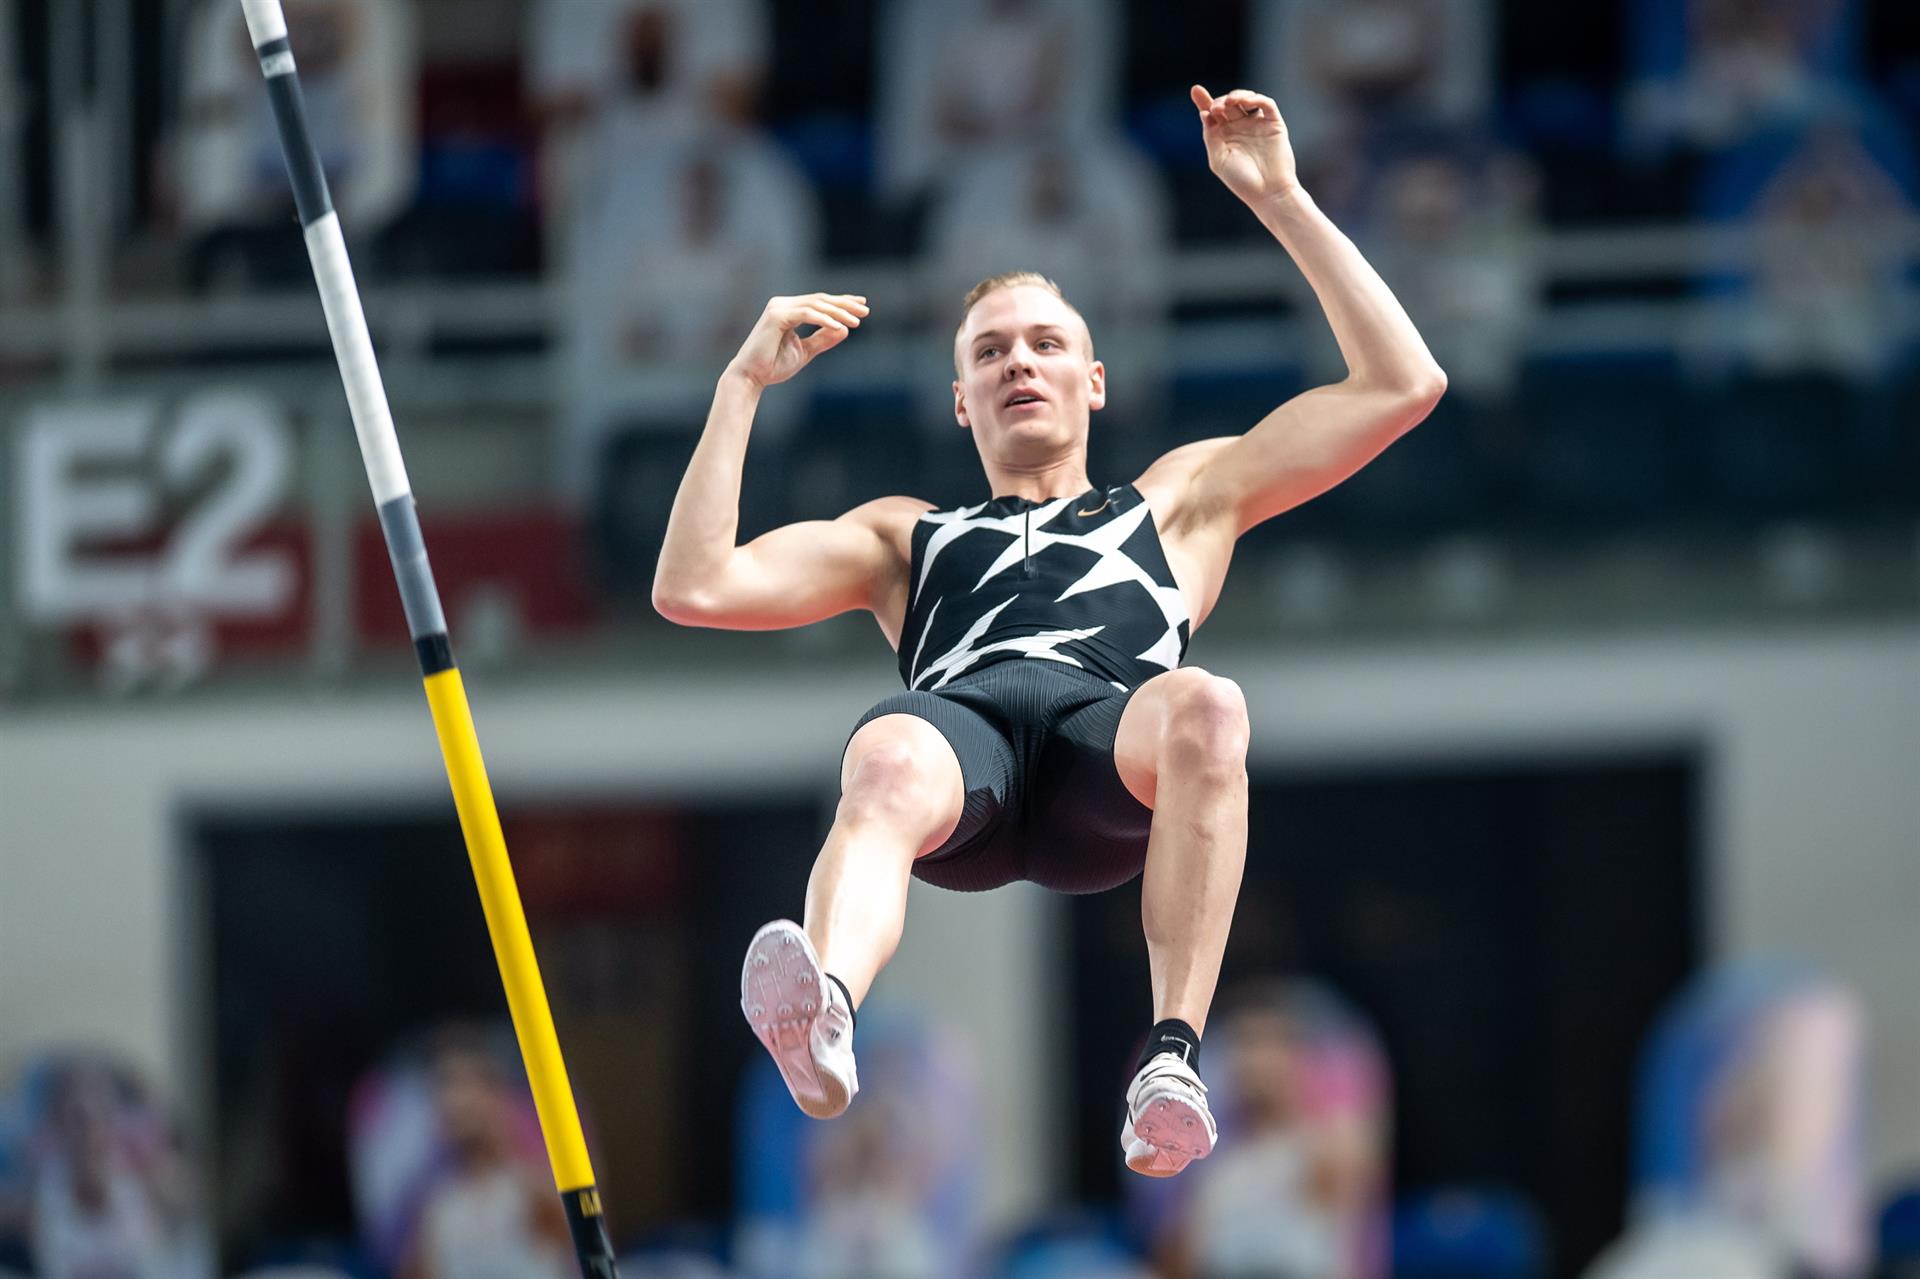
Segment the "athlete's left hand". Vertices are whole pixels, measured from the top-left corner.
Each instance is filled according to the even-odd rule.
[[[1284,122],[1273,99],[1247,90],[1235,90],[1215,100],[1204,86],[1195,84],[1189,94],[1199,112],[1211,170],[1241,199],[1249,203],[1292,194],[1299,188],[1295,159]]]

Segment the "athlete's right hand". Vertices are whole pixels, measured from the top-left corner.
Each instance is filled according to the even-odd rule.
[[[863,296],[816,293],[801,296],[772,298],[728,368],[761,388],[789,380],[819,354],[841,343],[870,311]],[[802,338],[797,330],[807,325],[817,326],[812,334]]]

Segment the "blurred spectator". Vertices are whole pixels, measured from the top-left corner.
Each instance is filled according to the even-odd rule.
[[[1529,490],[1522,472],[1541,447],[1540,436],[1523,434],[1522,427],[1535,425],[1516,407],[1521,377],[1544,300],[1544,276],[1538,254],[1544,231],[1537,212],[1534,173],[1523,158],[1443,131],[1439,137],[1407,138],[1384,149],[1353,223],[1353,232],[1448,374],[1450,390],[1427,422],[1370,465],[1363,477],[1318,501],[1316,516],[1353,530],[1352,535],[1442,535],[1470,527]],[[1337,383],[1350,370],[1325,324],[1305,328],[1304,366],[1310,383]]]
[[[1850,102],[1856,72],[1853,34],[1858,15],[1851,0],[1642,0],[1635,5],[1630,34],[1631,83],[1626,100],[1631,141],[1639,148],[1656,152],[1674,145],[1709,151],[1731,146],[1769,129],[1800,126]]]
[[[290,283],[307,275],[304,246],[285,232],[293,201],[269,100],[260,90],[258,65],[240,8],[223,0],[202,0],[192,19],[184,50],[184,96],[179,126],[173,141],[171,201],[191,242],[190,276],[197,287],[237,279],[244,284]],[[284,8],[298,62],[307,115],[343,226],[360,236],[378,233],[404,210],[417,184],[417,25],[412,0],[286,0]]]
[[[1760,1279],[1800,1274],[1835,1279],[1863,1274],[1871,1252],[1863,1166],[1863,1016],[1855,995],[1832,982],[1802,973],[1738,967],[1708,975],[1681,996],[1654,1031],[1642,1065],[1632,1222],[1628,1234],[1589,1272],[1597,1279],[1633,1279],[1689,1273]],[[1723,1257],[1725,1268],[1683,1268]]]
[[[1587,1273],[1587,1279],[1695,1279],[1699,1276],[1711,1276],[1715,1279],[1796,1279],[1786,1260],[1750,1231],[1731,1223],[1708,1220],[1668,1220],[1645,1224],[1603,1255]]]
[[[594,330],[585,340],[604,343],[599,354],[613,364],[694,364],[711,373],[738,347],[770,295],[801,287],[816,225],[803,179],[777,149],[742,139],[727,147],[698,146],[676,151],[662,164],[635,157],[650,183],[622,181],[611,194],[584,248],[580,283]]]
[[[922,193],[982,149],[1013,140],[1080,137],[1116,116],[1121,26],[1099,0],[903,0],[883,18],[877,112],[880,186],[888,197],[906,199]]]
[[[650,145],[666,145],[748,124],[754,116],[768,56],[772,12],[765,0],[536,0],[530,11],[528,97],[543,133],[544,204],[550,231],[563,236],[580,201],[594,201],[596,181],[617,178],[619,161]]]
[[[570,277],[567,313],[567,441],[561,470],[576,493],[602,477],[595,474],[610,432],[685,434],[702,422],[716,377],[746,336],[769,297],[824,288],[814,269],[819,232],[814,195],[797,167],[781,150],[758,136],[744,133],[724,143],[691,144],[627,156],[585,219]],[[807,405],[805,384],[768,395],[756,417],[756,442],[778,440]]]
[[[940,336],[949,338],[953,308],[965,291],[987,275],[1015,268],[1036,270],[1060,284],[1098,336],[1165,321],[1169,234],[1167,205],[1150,165],[1127,141],[1115,135],[1096,135],[1073,141],[1049,140],[997,148],[979,156],[959,173],[934,214],[929,255]],[[941,350],[942,362],[951,363],[951,351]]]
[[[763,0],[535,0],[530,12],[530,98],[545,124],[560,126],[583,123],[617,105],[636,117],[645,116],[665,135],[687,136],[716,118],[741,125],[752,119],[768,53],[771,15]]]
[[[1485,404],[1500,404],[1512,395],[1542,300],[1543,284],[1537,254],[1541,234],[1533,173],[1519,156],[1453,147],[1415,149],[1387,162],[1377,180],[1363,234],[1369,256],[1421,331],[1449,378],[1449,396]]]
[[[1745,521],[1844,517],[1870,495],[1897,492],[1886,480],[1903,469],[1897,417],[1884,420],[1867,393],[1900,363],[1912,336],[1912,312],[1904,231],[1915,172],[1905,132],[1884,118],[1864,115],[1756,138],[1713,158],[1701,174],[1700,212],[1735,232],[1748,258],[1706,278],[1684,348],[1696,376],[1716,380],[1706,417],[1695,429],[1712,499]]]
[[[1257,1279],[1280,1274],[1292,1279],[1379,1279],[1384,1275],[1390,1117],[1388,1068],[1374,1033],[1344,1001],[1314,982],[1268,980],[1228,993],[1208,1047],[1224,1065],[1216,1088],[1223,1138],[1214,1155],[1176,1180],[1134,1187],[1164,1274],[1171,1279]]]
[[[795,1111],[771,1063],[757,1057],[744,1081],[740,1129],[740,1237],[735,1261],[744,1274],[782,1279],[963,1279],[976,1273],[979,1110],[970,1059],[960,1041],[900,1012],[870,1004],[861,1014],[861,1095],[846,1116],[832,1124],[813,1124]]]
[[[1839,127],[1811,129],[1764,182],[1743,217],[1756,233],[1757,256],[1752,272],[1714,312],[1710,331],[1722,352],[1742,358],[1752,371],[1763,374],[1820,373],[1864,381],[1883,373],[1904,347],[1909,332],[1905,248],[1896,232],[1912,209],[1896,181],[1853,131]]]
[[[954,435],[951,338],[959,300],[979,279],[1008,270],[1034,270],[1054,280],[1086,318],[1099,357],[1108,367],[1110,399],[1105,415],[1136,424],[1157,423],[1170,363],[1167,338],[1170,219],[1166,199],[1149,164],[1124,138],[1090,133],[1076,140],[1054,139],[1000,147],[981,154],[956,175],[933,212],[928,256],[931,331],[922,356],[923,416],[944,436]],[[1103,466],[1121,460],[1102,450]]]
[[[549,1274],[561,1279],[571,1273],[568,1255],[569,1235],[564,1215],[541,1165],[524,1157],[515,1146],[512,1111],[514,1099],[501,1046],[470,1030],[447,1030],[436,1046],[433,1072],[438,1118],[452,1155],[452,1173],[427,1199],[410,1266],[403,1272],[418,1279],[517,1279]]]
[[[1254,0],[1248,74],[1253,86],[1272,92],[1282,112],[1308,184],[1317,195],[1336,196],[1337,174],[1382,137],[1413,124],[1423,128],[1477,124],[1486,116],[1492,100],[1493,15],[1487,0]],[[1342,203],[1335,198],[1321,202],[1332,210]]]
[[[891,1279],[926,1279],[952,1272],[941,1256],[941,1242],[921,1209],[932,1169],[925,1150],[915,1149],[916,1115],[903,1108],[904,1097],[870,1103],[837,1125],[816,1144],[809,1167],[814,1199],[793,1260],[795,1275],[832,1279],[860,1274]]]
[[[23,1203],[27,1244],[33,1259],[32,1273],[42,1279],[200,1279],[213,1273],[204,1226],[198,1216],[193,1174],[182,1147],[181,1135],[133,1071],[95,1056],[53,1059],[29,1074],[22,1110],[31,1147],[24,1163],[29,1181]]]
[[[563,1279],[573,1273],[568,1227],[546,1170],[537,1122],[507,1033],[477,1026],[453,1025],[436,1032],[427,1064],[402,1065],[370,1077],[357,1088],[350,1122],[354,1178],[363,1234],[374,1255],[409,1279]]]

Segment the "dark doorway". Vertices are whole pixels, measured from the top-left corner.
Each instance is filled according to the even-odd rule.
[[[1565,760],[1253,777],[1249,865],[1221,985],[1278,973],[1327,981],[1371,1019],[1383,1038],[1394,1080],[1392,1168],[1397,1189],[1469,1184],[1511,1187],[1531,1198],[1551,1229],[1555,1272],[1574,1274],[1621,1230],[1627,1182],[1629,1118],[1635,1058],[1658,1009],[1692,971],[1700,953],[1697,768],[1689,754]],[[1116,1141],[1120,1097],[1150,1015],[1137,886],[1075,903],[1072,920],[1078,1192],[1109,1200],[1119,1192]]]
[[[190,827],[207,899],[217,1203],[227,1269],[264,1258],[352,1248],[356,1227],[349,1163],[350,1106],[356,1083],[447,1021],[507,1021],[505,1002],[459,830],[451,815],[427,808],[321,817],[306,812],[209,816]],[[618,1243],[680,1221],[724,1219],[732,1202],[732,1098],[743,1067],[757,1048],[737,1014],[739,955],[759,923],[797,908],[824,819],[817,795],[506,807],[503,822],[547,991]],[[658,1107],[650,1098],[701,1090],[716,1100],[702,1109]]]

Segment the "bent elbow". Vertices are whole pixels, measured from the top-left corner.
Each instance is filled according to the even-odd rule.
[[[1445,371],[1435,362],[1422,372],[1404,382],[1397,391],[1406,415],[1406,429],[1410,429],[1426,419],[1444,396],[1449,385]]]
[[[666,620],[680,626],[700,626],[705,624],[710,612],[708,605],[697,592],[667,584],[656,578],[651,595],[651,602],[656,612]]]
[[[1423,416],[1443,398],[1448,388],[1448,378],[1443,368],[1434,362],[1422,375],[1415,379],[1409,390],[1409,398],[1421,407]]]
[[[1439,365],[1429,359],[1424,365],[1382,374],[1362,380],[1354,379],[1349,384],[1365,393],[1385,411],[1391,409],[1399,416],[1409,417],[1414,421],[1424,418],[1444,395],[1448,387],[1448,377]]]

